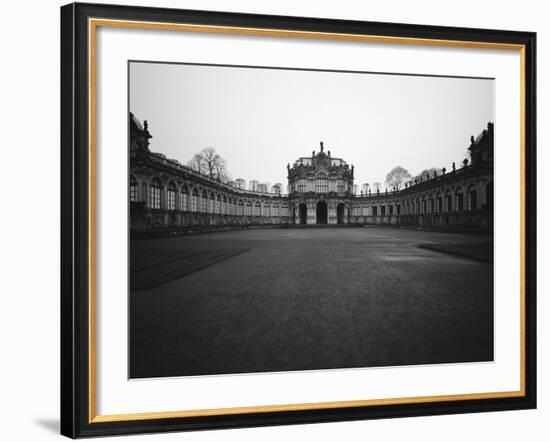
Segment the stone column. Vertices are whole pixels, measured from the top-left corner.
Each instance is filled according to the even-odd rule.
[[[336,203],[333,201],[331,201],[327,203],[327,211],[328,221],[327,219],[328,224],[337,224],[337,220]]]
[[[316,219],[316,202],[308,202],[307,205],[307,224],[316,224],[317,220]]]
[[[143,199],[145,203],[147,209],[151,209],[150,187],[150,180],[146,178],[143,182],[143,191],[145,194]]]
[[[168,205],[167,204],[167,195],[168,189],[167,185],[162,185],[161,190],[160,202],[160,206],[164,213],[163,213],[162,217],[163,221],[162,224],[163,226],[167,226],[169,222],[169,216],[167,212]]]

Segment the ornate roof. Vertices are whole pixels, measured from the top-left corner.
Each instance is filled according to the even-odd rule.
[[[343,159],[332,157],[330,150],[325,151],[323,142],[320,141],[320,152],[312,151],[312,156],[306,157],[301,157],[295,161],[293,167],[287,166],[289,180],[300,178],[311,178],[317,176],[337,177],[353,179],[353,166],[350,167]]]

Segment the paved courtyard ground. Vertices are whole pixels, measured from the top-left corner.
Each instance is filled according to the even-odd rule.
[[[488,236],[415,231],[383,227],[358,228],[267,229],[228,232],[131,242],[133,290],[130,294],[130,377],[175,376],[234,373],[483,361],[493,360],[493,267],[491,263],[440,252],[464,244],[473,249],[492,247]]]

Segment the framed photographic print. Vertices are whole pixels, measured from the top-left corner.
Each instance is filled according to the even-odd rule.
[[[61,432],[70,437],[303,423],[534,408],[536,404],[536,318],[535,33],[105,5],[71,4],[61,8],[61,194],[62,198],[61,265]]]

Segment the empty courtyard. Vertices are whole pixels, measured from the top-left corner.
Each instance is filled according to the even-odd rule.
[[[493,273],[491,236],[459,233],[442,233],[381,227],[311,228],[259,229],[157,239],[131,241],[130,344],[130,377],[178,376],[235,373],[489,361],[493,360]]]

